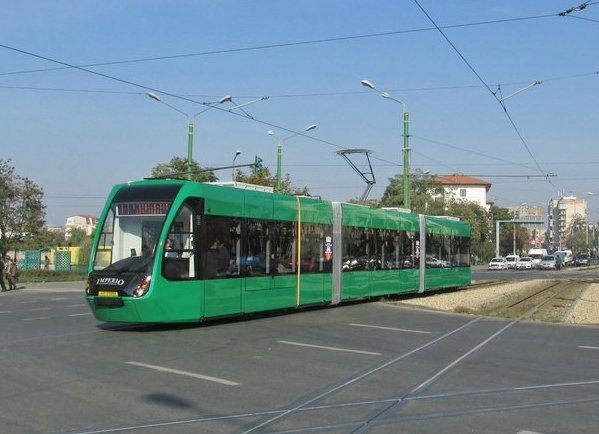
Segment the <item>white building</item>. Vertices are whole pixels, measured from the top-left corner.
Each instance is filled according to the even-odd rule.
[[[450,175],[439,175],[435,177],[434,182],[440,185],[444,188],[446,197],[473,202],[479,205],[488,211],[492,203],[487,200],[487,193],[492,185],[490,182],[470,176],[459,174],[452,174]]]
[[[72,229],[75,228],[83,230],[88,236],[92,234],[95,229],[98,222],[98,218],[93,216],[85,215],[75,215],[67,218],[65,225],[65,239],[70,239]]]
[[[573,196],[568,196],[558,199],[551,199],[548,206],[548,225],[547,238],[550,250],[560,250],[567,247],[565,243],[568,228],[576,216],[580,216],[586,220],[587,212],[587,203],[585,199],[578,199]]]

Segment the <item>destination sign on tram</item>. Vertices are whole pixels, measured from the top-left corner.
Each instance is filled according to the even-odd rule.
[[[167,212],[170,205],[170,203],[166,202],[136,202],[132,203],[120,203],[117,205],[118,215],[121,216],[129,216],[152,215],[166,215]]]

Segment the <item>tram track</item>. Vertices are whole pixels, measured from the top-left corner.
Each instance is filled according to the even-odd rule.
[[[520,320],[528,320],[550,322],[563,322],[570,310],[588,287],[588,283],[583,281],[559,280],[546,282],[540,287],[527,287],[520,291],[516,291],[501,299],[492,301],[482,307],[478,314],[508,318],[516,318]]]

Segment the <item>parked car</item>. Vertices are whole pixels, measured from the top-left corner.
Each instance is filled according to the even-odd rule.
[[[547,255],[542,258],[542,259],[538,267],[541,269],[551,269],[555,270],[559,269],[560,264],[559,259],[557,256],[553,255]]]
[[[507,255],[505,258],[507,262],[507,267],[512,269],[516,269],[516,265],[521,256],[518,255]]]
[[[444,268],[449,266],[449,265],[448,261],[442,260],[437,258],[433,256],[427,256],[426,259],[426,265],[427,267],[440,268]]]
[[[591,258],[589,254],[583,254],[578,254],[574,260],[574,265],[577,266],[586,266],[591,264]]]
[[[519,259],[516,264],[516,269],[519,270],[531,269],[534,268],[533,265],[533,258],[531,257],[526,256],[519,258]]]
[[[489,262],[488,269],[491,270],[504,270],[508,268],[506,258],[502,257],[495,257]]]

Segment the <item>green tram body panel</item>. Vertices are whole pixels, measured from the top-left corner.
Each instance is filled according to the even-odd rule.
[[[96,318],[101,321],[118,322],[187,322],[264,311],[322,304],[335,304],[335,284],[338,288],[340,301],[469,285],[472,280],[468,263],[444,268],[426,268],[425,278],[421,279],[421,269],[416,261],[421,219],[418,215],[343,203],[339,205],[341,212],[339,240],[350,240],[364,244],[363,237],[379,240],[402,233],[411,234],[411,262],[409,266],[389,267],[378,252],[384,247],[371,247],[370,256],[375,265],[346,270],[346,264],[352,257],[348,241],[333,243],[329,257],[322,250],[315,258],[313,239],[311,252],[303,237],[319,236],[324,240],[334,239],[335,218],[334,203],[312,198],[300,197],[181,180],[144,180],[116,186],[111,192],[97,228],[103,228],[113,201],[121,190],[130,188],[149,189],[165,185],[179,189],[171,202],[157,237],[155,256],[149,272],[151,279],[146,292],[140,297],[108,291],[108,296],[93,291],[93,279],[99,280],[104,273],[101,269],[94,271],[96,261],[104,231],[96,231],[90,264],[91,288],[88,288],[87,301]],[[206,220],[224,218],[240,223],[238,227],[246,227],[254,222],[263,222],[272,232],[277,224],[293,229],[295,268],[293,272],[277,273],[272,263],[270,272],[254,276],[247,265],[244,273],[216,278],[205,278],[200,274],[191,279],[173,280],[164,276],[163,269],[168,261],[164,256],[166,242],[179,210],[185,207],[191,198],[197,201],[194,224],[201,228]],[[426,236],[461,237],[469,240],[470,228],[467,223],[440,217],[426,216]],[[207,244],[211,234],[198,229],[193,235],[194,263],[199,270],[204,270],[198,246]],[[343,264],[343,271],[334,269],[335,263]],[[115,229],[113,242],[116,246],[118,236]],[[271,248],[277,242],[271,237]]]

